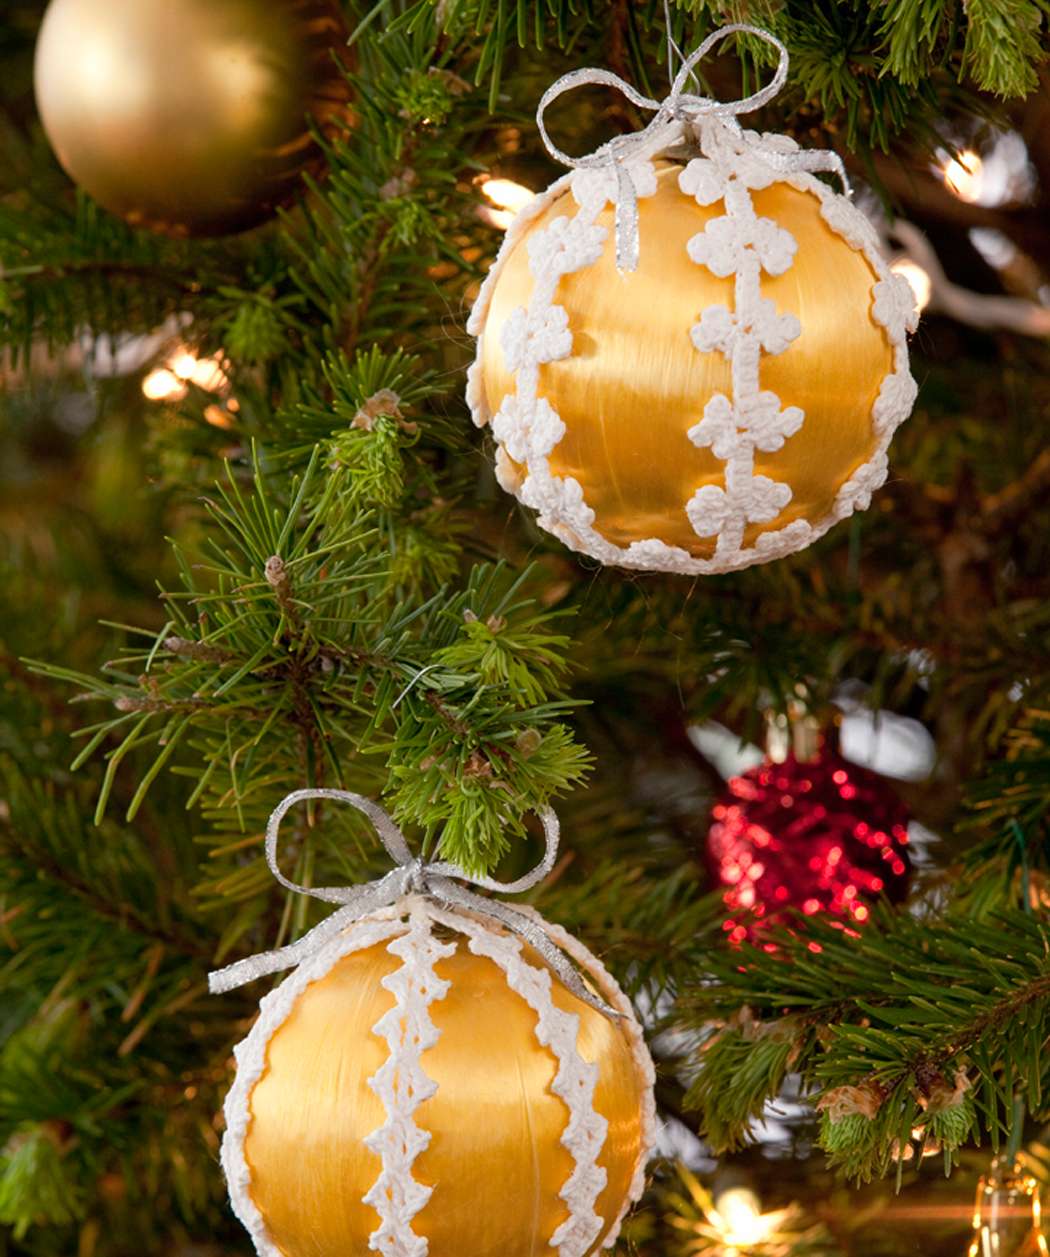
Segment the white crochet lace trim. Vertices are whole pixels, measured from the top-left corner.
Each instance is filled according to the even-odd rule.
[[[383,1103],[387,1113],[387,1123],[364,1139],[365,1145],[380,1157],[382,1168],[379,1178],[363,1199],[381,1216],[381,1226],[370,1236],[369,1247],[389,1257],[427,1257],[428,1241],[412,1232],[412,1221],[429,1199],[434,1188],[417,1183],[411,1172],[416,1157],[431,1143],[431,1134],[416,1127],[413,1114],[421,1103],[436,1093],[438,1085],[425,1074],[421,1062],[423,1053],[437,1044],[440,1035],[429,1016],[429,1005],[447,994],[450,983],[436,976],[434,963],[455,953],[455,944],[443,944],[433,936],[431,915],[424,900],[416,900],[410,910],[408,932],[390,943],[387,950],[403,959],[402,967],[382,980],[382,985],[395,996],[395,1004],[374,1027],[374,1032],[386,1040],[390,1051],[387,1059],[368,1084]]]
[[[596,988],[609,1005],[622,1014],[621,1026],[627,1036],[638,1075],[644,1084],[642,1104],[642,1146],[628,1195],[615,1222],[602,1239],[602,1248],[612,1248],[619,1236],[623,1221],[630,1209],[644,1195],[646,1165],[656,1146],[658,1130],[654,1091],[655,1069],[641,1027],[636,1018],[631,1003],[611,975],[600,962],[581,942],[562,927],[548,921],[533,907],[518,904],[517,909],[535,919],[558,947],[573,959],[579,968],[591,978]]]
[[[434,1190],[416,1182],[411,1173],[414,1160],[430,1141],[430,1134],[415,1126],[414,1111],[437,1088],[423,1071],[421,1057],[440,1037],[429,1016],[429,1004],[445,996],[449,983],[436,975],[433,965],[456,949],[433,936],[432,925],[437,922],[465,936],[472,953],[492,959],[506,975],[508,984],[537,1014],[536,1036],[553,1054],[559,1065],[552,1089],[566,1104],[570,1118],[560,1140],[573,1157],[575,1168],[560,1193],[570,1214],[549,1242],[559,1257],[584,1257],[600,1238],[603,1248],[615,1243],[624,1215],[644,1190],[645,1164],[655,1144],[654,1070],[640,1026],[625,995],[595,957],[576,938],[521,905],[592,980],[605,1000],[620,1013],[643,1087],[643,1145],[628,1198],[618,1219],[605,1235],[595,1205],[607,1181],[606,1171],[597,1164],[607,1134],[607,1121],[592,1107],[598,1069],[584,1061],[577,1050],[579,1019],[553,1004],[550,971],[526,963],[520,940],[465,912],[447,911],[419,896],[409,896],[394,908],[385,909],[355,924],[298,967],[281,985],[261,1000],[259,1017],[246,1039],[234,1049],[238,1072],[225,1104],[226,1127],[221,1158],[234,1211],[249,1232],[259,1257],[282,1257],[253,1199],[244,1146],[250,1123],[250,1094],[265,1071],[268,1044],[309,984],[324,977],[341,958],[391,938],[388,950],[402,959],[402,966],[382,981],[395,998],[395,1005],[373,1028],[389,1045],[390,1057],[368,1083],[384,1103],[388,1121],[364,1140],[383,1162],[379,1179],[363,1200],[379,1212],[382,1225],[370,1236],[369,1247],[389,1257],[427,1257],[428,1241],[411,1230],[412,1221]]]
[[[782,410],[779,397],[760,386],[760,354],[780,354],[802,331],[797,317],[777,313],[774,303],[761,296],[761,272],[780,276],[792,266],[798,243],[772,220],[756,216],[750,192],[770,186],[775,176],[769,168],[733,151],[724,141],[730,134],[721,126],[713,129],[705,150],[719,157],[692,159],[679,176],[680,189],[704,207],[722,199],[726,213],[709,221],[704,230],[689,240],[687,250],[691,259],[722,279],[734,275],[734,310],[718,305],[706,308],[691,330],[692,341],[700,352],[721,352],[731,365],[732,398],[716,391],[707,402],[702,419],[687,434],[695,446],[708,448],[725,463],[724,488],[711,484],[698,489],[685,508],[697,535],[717,538],[714,558],[734,565],[744,553],[742,545],[747,524],[772,522],[792,499],[790,486],[754,473],[755,451],[774,452],[801,428],[805,414],[795,405]]]
[[[248,1232],[260,1257],[284,1257],[271,1236],[250,1192],[251,1175],[244,1153],[244,1145],[251,1119],[250,1096],[266,1067],[267,1047],[272,1036],[287,1019],[300,996],[310,984],[325,977],[341,958],[405,932],[400,911],[388,909],[355,925],[302,964],[276,988],[261,999],[259,1016],[246,1038],[233,1049],[238,1071],[224,1106],[226,1129],[222,1142],[221,1159],[233,1210]]]
[[[629,1000],[611,975],[594,955],[575,937],[559,925],[545,920],[538,911],[527,905],[517,905],[518,909],[535,918],[555,944],[575,961],[579,968],[589,976],[607,1003],[622,1014],[621,1026],[628,1038],[633,1059],[640,1078],[644,1082],[642,1105],[642,1147],[629,1192],[619,1215],[601,1243],[603,1248],[612,1248],[619,1237],[623,1221],[631,1208],[644,1195],[647,1163],[655,1149],[658,1136],[658,1124],[654,1090],[656,1078],[655,1067],[642,1030]]]
[[[435,915],[444,923],[466,935],[471,952],[492,959],[504,972],[509,986],[530,1005],[537,1017],[536,1039],[551,1051],[559,1065],[550,1089],[563,1100],[569,1111],[569,1121],[559,1140],[574,1158],[574,1170],[559,1193],[569,1209],[568,1217],[555,1231],[549,1243],[561,1257],[584,1257],[602,1234],[603,1223],[594,1206],[607,1183],[607,1172],[597,1164],[608,1130],[608,1122],[594,1109],[593,1098],[599,1075],[598,1067],[583,1060],[578,1051],[579,1016],[559,1009],[553,1001],[550,971],[527,964],[522,955],[522,942],[512,935],[497,933],[487,926],[462,914]]]
[[[798,149],[788,137],[734,130],[717,117],[699,121],[695,137],[702,156],[684,166],[679,186],[704,206],[723,199],[726,212],[688,242],[689,257],[721,277],[734,276],[734,310],[710,306],[690,331],[698,351],[721,351],[731,363],[733,397],[716,393],[687,437],[726,463],[724,487],[703,485],[684,507],[697,535],[717,537],[715,553],[705,560],[653,537],[621,548],[600,535],[577,479],[552,475],[548,458],[565,433],[564,422],[538,388],[540,366],[570,356],[573,343],[566,310],[554,302],[561,277],[592,265],[602,254],[608,232],[595,221],[606,204],[617,200],[617,179],[605,170],[582,170],[563,177],[523,209],[512,224],[466,325],[478,338],[477,356],[468,374],[467,399],[477,426],[491,422],[497,445],[497,476],[502,486],[538,512],[538,523],[572,548],[611,565],[695,575],[735,570],[801,550],[856,509],[864,509],[887,475],[887,450],[895,428],[910,414],[917,390],[908,368],[906,333],[918,324],[911,286],[888,270],[872,226],[848,200],[808,172],[778,172],[762,159]],[[800,520],[761,534],[751,548],[741,545],[747,523],[772,523],[790,502],[790,487],[754,472],[754,450],[775,451],[804,424],[804,412],[759,387],[760,354],[782,352],[801,331],[798,321],[761,296],[761,270],[777,275],[790,268],[797,245],[790,233],[755,213],[749,193],[779,180],[818,197],[824,222],[850,246],[864,254],[878,278],[872,289],[872,316],[885,330],[893,351],[893,370],[884,378],[872,414],[877,450],[839,489],[830,513],[817,522]],[[501,333],[501,348],[516,385],[490,417],[481,374],[485,321],[502,268],[533,222],[570,186],[579,208],[574,218],[558,217],[526,241],[534,283],[528,306],[513,310]],[[629,173],[640,197],[654,195],[657,175],[651,159],[631,161]]]

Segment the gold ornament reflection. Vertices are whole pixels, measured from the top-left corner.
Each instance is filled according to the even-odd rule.
[[[256,226],[297,194],[304,170],[320,170],[321,153],[308,128],[308,117],[329,133],[348,121],[348,87],[333,54],[346,55],[347,32],[337,0],[50,0],[36,49],[35,82],[41,120],[58,158],[71,177],[98,202],[133,225],[177,235],[213,235]]]
[[[437,974],[452,983],[446,996],[429,1007],[441,1040],[421,1058],[424,1071],[439,1085],[436,1094],[419,1106],[414,1121],[433,1137],[412,1168],[415,1179],[434,1188],[433,1197],[413,1221],[413,1231],[428,1239],[430,1257],[539,1257],[550,1252],[549,1239],[568,1214],[559,1194],[575,1162],[559,1142],[567,1121],[568,1107],[549,1089],[556,1073],[556,1058],[535,1038],[536,1016],[492,961],[471,954],[461,939],[455,955],[436,963]],[[371,1029],[394,1001],[380,981],[402,963],[380,944],[341,959],[326,977],[308,987],[268,1045],[267,1069],[251,1094],[252,1119],[245,1145],[252,1196],[282,1254],[289,1257],[363,1257],[380,1218],[362,1199],[380,1175],[380,1160],[362,1141],[385,1122],[385,1109],[366,1082],[387,1059],[387,1046]],[[569,993],[553,978],[554,1003],[580,1017],[578,1048],[583,1058],[600,1066],[594,1104],[610,1125],[600,1160],[609,1177],[596,1209],[607,1225],[614,1221],[626,1199],[642,1144],[641,1104],[644,1090],[622,1029]],[[544,963],[526,947],[529,963]]]
[[[653,536],[702,558],[713,554],[715,540],[695,535],[684,508],[701,485],[723,485],[724,464],[709,450],[694,447],[685,434],[699,421],[713,392],[732,393],[730,367],[721,353],[701,353],[691,344],[690,331],[704,308],[717,304],[733,308],[733,278],[720,279],[687,257],[686,243],[724,210],[721,202],[703,208],[677,188],[679,165],[661,164],[656,196],[640,199],[640,263],[635,273],[616,270],[612,206],[597,218],[609,233],[599,262],[561,279],[555,300],[566,308],[573,337],[572,356],[540,367],[540,389],[567,426],[549,461],[554,475],[575,477],[596,514],[595,528],[618,546]],[[830,511],[838,489],[877,448],[870,412],[884,377],[892,368],[892,352],[884,331],[871,319],[872,289],[877,277],[865,257],[845,243],[820,217],[818,198],[781,182],[753,194],[755,210],[788,230],[799,244],[793,266],[780,277],[763,276],[762,295],[799,319],[803,332],[782,354],[761,356],[761,387],[805,411],[804,427],[775,454],[756,453],[754,471],[790,485],[793,496],[787,508],[770,524],[752,526],[745,534],[745,544],[800,517],[816,523]],[[507,258],[494,291],[483,337],[482,382],[489,416],[515,387],[500,345],[501,330],[513,310],[528,303],[533,285],[526,248],[529,237],[558,217],[573,217],[577,205],[568,191],[537,218]]]

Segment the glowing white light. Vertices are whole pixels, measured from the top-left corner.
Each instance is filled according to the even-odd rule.
[[[965,150],[956,157],[949,158],[943,168],[943,176],[946,186],[960,199],[970,203],[976,203],[981,199],[984,164],[980,155],[971,150]]]
[[[910,258],[903,257],[894,261],[891,265],[891,270],[906,279],[913,291],[917,306],[920,312],[927,308],[932,294],[932,280],[924,268]]]
[[[536,194],[530,189],[509,179],[503,178],[487,178],[481,184],[481,190],[492,205],[479,207],[479,217],[490,225],[504,231],[508,229],[519,211],[533,200]]]
[[[167,366],[179,379],[186,380],[192,379],[199,362],[196,356],[187,350],[180,350],[170,357]]]
[[[202,390],[216,394],[224,394],[229,388],[229,379],[223,367],[221,353],[205,358],[200,358],[185,346],[181,346],[169,355],[164,366],[151,371],[144,379],[142,385],[143,393],[149,400],[162,401],[181,401],[188,393],[187,385],[192,383]],[[230,399],[228,408],[235,409],[235,403]]]
[[[173,401],[180,400],[186,396],[187,390],[186,384],[172,371],[165,368],[159,368],[147,374],[142,383],[142,391],[147,400],[158,401]]]
[[[190,377],[195,385],[202,389],[212,392],[221,392],[229,383],[228,378],[215,357],[196,361],[193,371]]]
[[[505,178],[489,178],[482,185],[482,191],[486,198],[498,209],[518,212],[533,200],[535,195],[532,189]]]
[[[180,381],[191,382],[203,390],[215,393],[223,392],[228,386],[229,380],[221,365],[221,353],[208,358],[200,358],[183,346],[170,355],[166,363],[166,370]]]
[[[966,202],[987,206],[1031,203],[1035,197],[1038,181],[1029,158],[1028,149],[1021,135],[1013,131],[990,133],[986,138],[980,154],[968,149],[954,155],[946,150],[937,151],[937,164],[933,168],[951,192]]]
[[[726,1244],[733,1247],[746,1247],[755,1245],[770,1237],[777,1227],[781,1219],[781,1213],[762,1214],[759,1198],[751,1189],[735,1186],[724,1191],[715,1199],[715,1208],[719,1229]]]
[[[498,210],[485,206],[478,208],[478,216],[489,225],[503,231],[507,231],[514,220],[516,216],[514,212],[506,210]]]

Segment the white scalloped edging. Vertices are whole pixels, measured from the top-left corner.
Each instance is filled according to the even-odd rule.
[[[439,918],[465,934],[472,953],[493,960],[503,972],[510,988],[523,998],[537,1015],[536,1039],[554,1055],[558,1068],[550,1089],[563,1100],[569,1111],[569,1121],[559,1140],[573,1158],[574,1169],[559,1194],[569,1210],[569,1217],[557,1228],[549,1243],[561,1257],[584,1257],[602,1233],[603,1223],[594,1206],[607,1183],[607,1172],[597,1164],[607,1133],[608,1122],[594,1110],[593,1101],[599,1068],[584,1061],[578,1052],[579,1016],[559,1009],[553,1001],[550,971],[529,965],[522,956],[522,942],[512,935],[500,934],[464,916]]]
[[[411,1222],[432,1196],[433,1188],[417,1183],[411,1171],[416,1157],[431,1143],[431,1134],[415,1125],[414,1114],[419,1105],[437,1092],[437,1084],[426,1075],[421,1062],[423,1053],[437,1044],[440,1036],[429,1015],[429,1005],[447,994],[450,983],[436,976],[434,963],[455,953],[455,944],[443,944],[433,936],[431,917],[421,901],[411,907],[408,932],[390,942],[388,950],[402,959],[402,966],[384,979],[381,984],[396,997],[394,1004],[372,1030],[386,1040],[390,1054],[368,1084],[383,1103],[387,1113],[387,1123],[364,1139],[364,1144],[380,1158],[382,1168],[379,1178],[363,1199],[381,1216],[381,1226],[370,1237],[370,1248],[389,1257],[427,1257],[427,1241],[413,1232]]]
[[[610,1006],[621,1014],[621,1024],[627,1036],[638,1075],[644,1083],[642,1107],[642,1148],[627,1198],[615,1223],[603,1239],[602,1248],[612,1248],[619,1237],[623,1222],[630,1210],[643,1197],[646,1181],[646,1166],[656,1147],[658,1135],[658,1124],[654,1089],[656,1080],[655,1067],[640,1024],[637,1019],[630,1001],[612,976],[596,957],[574,936],[562,927],[544,919],[537,910],[527,905],[518,905],[518,909],[537,920],[554,943],[573,960],[592,980],[596,988]]]
[[[405,932],[399,913],[387,910],[358,923],[299,966],[276,988],[261,999],[259,1016],[248,1035],[233,1051],[237,1067],[235,1079],[224,1105],[226,1128],[221,1147],[221,1160],[234,1212],[248,1232],[260,1257],[284,1257],[271,1236],[250,1192],[251,1173],[245,1158],[244,1146],[251,1119],[250,1104],[251,1093],[265,1070],[267,1047],[272,1036],[286,1021],[298,999],[310,984],[325,977],[340,959]]]

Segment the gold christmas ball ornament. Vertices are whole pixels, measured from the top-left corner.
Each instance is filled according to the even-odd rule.
[[[378,883],[339,892],[308,891],[347,904],[293,948],[244,961],[212,976],[212,990],[223,990],[295,962],[295,971],[261,1002],[259,1019],[235,1052],[238,1073],[227,1099],[222,1159],[234,1210],[249,1232],[260,1257],[348,1257],[375,1252],[394,1257],[591,1257],[614,1242],[629,1205],[640,1197],[655,1130],[652,1063],[630,1004],[605,969],[578,941],[531,910],[477,897],[449,878],[471,879],[453,866],[412,863],[388,817],[369,811],[401,867]],[[358,916],[358,905],[393,897],[395,902]],[[550,868],[549,859],[534,876],[500,889],[518,890]]]
[[[335,54],[346,56],[347,33],[338,0],[50,0],[36,48],[35,83],[39,114],[57,157],[73,180],[105,207],[134,225],[178,236],[227,234],[257,225],[295,197],[304,172],[320,170],[321,153],[309,130],[310,121],[324,132],[348,124],[348,85]]]
[[[776,43],[766,32],[732,25],[715,34],[686,64],[667,103],[649,101],[620,84],[636,103],[660,111],[651,127],[577,160],[548,145],[561,160],[578,167],[521,210],[477,299],[469,327],[479,340],[467,392],[476,424],[490,427],[497,444],[497,477],[565,544],[606,564],[699,575],[740,569],[800,550],[868,501],[886,476],[889,439],[914,405],[916,388],[908,369],[906,334],[917,322],[911,288],[886,267],[874,228],[849,200],[813,174],[815,168],[845,175],[835,154],[802,151],[787,137],[746,132],[731,115],[769,99],[784,79],[786,52],[773,85],[745,101],[724,105],[684,94],[685,75],[716,39],[743,29]],[[547,92],[539,115],[555,96],[600,72],[578,71]]]

